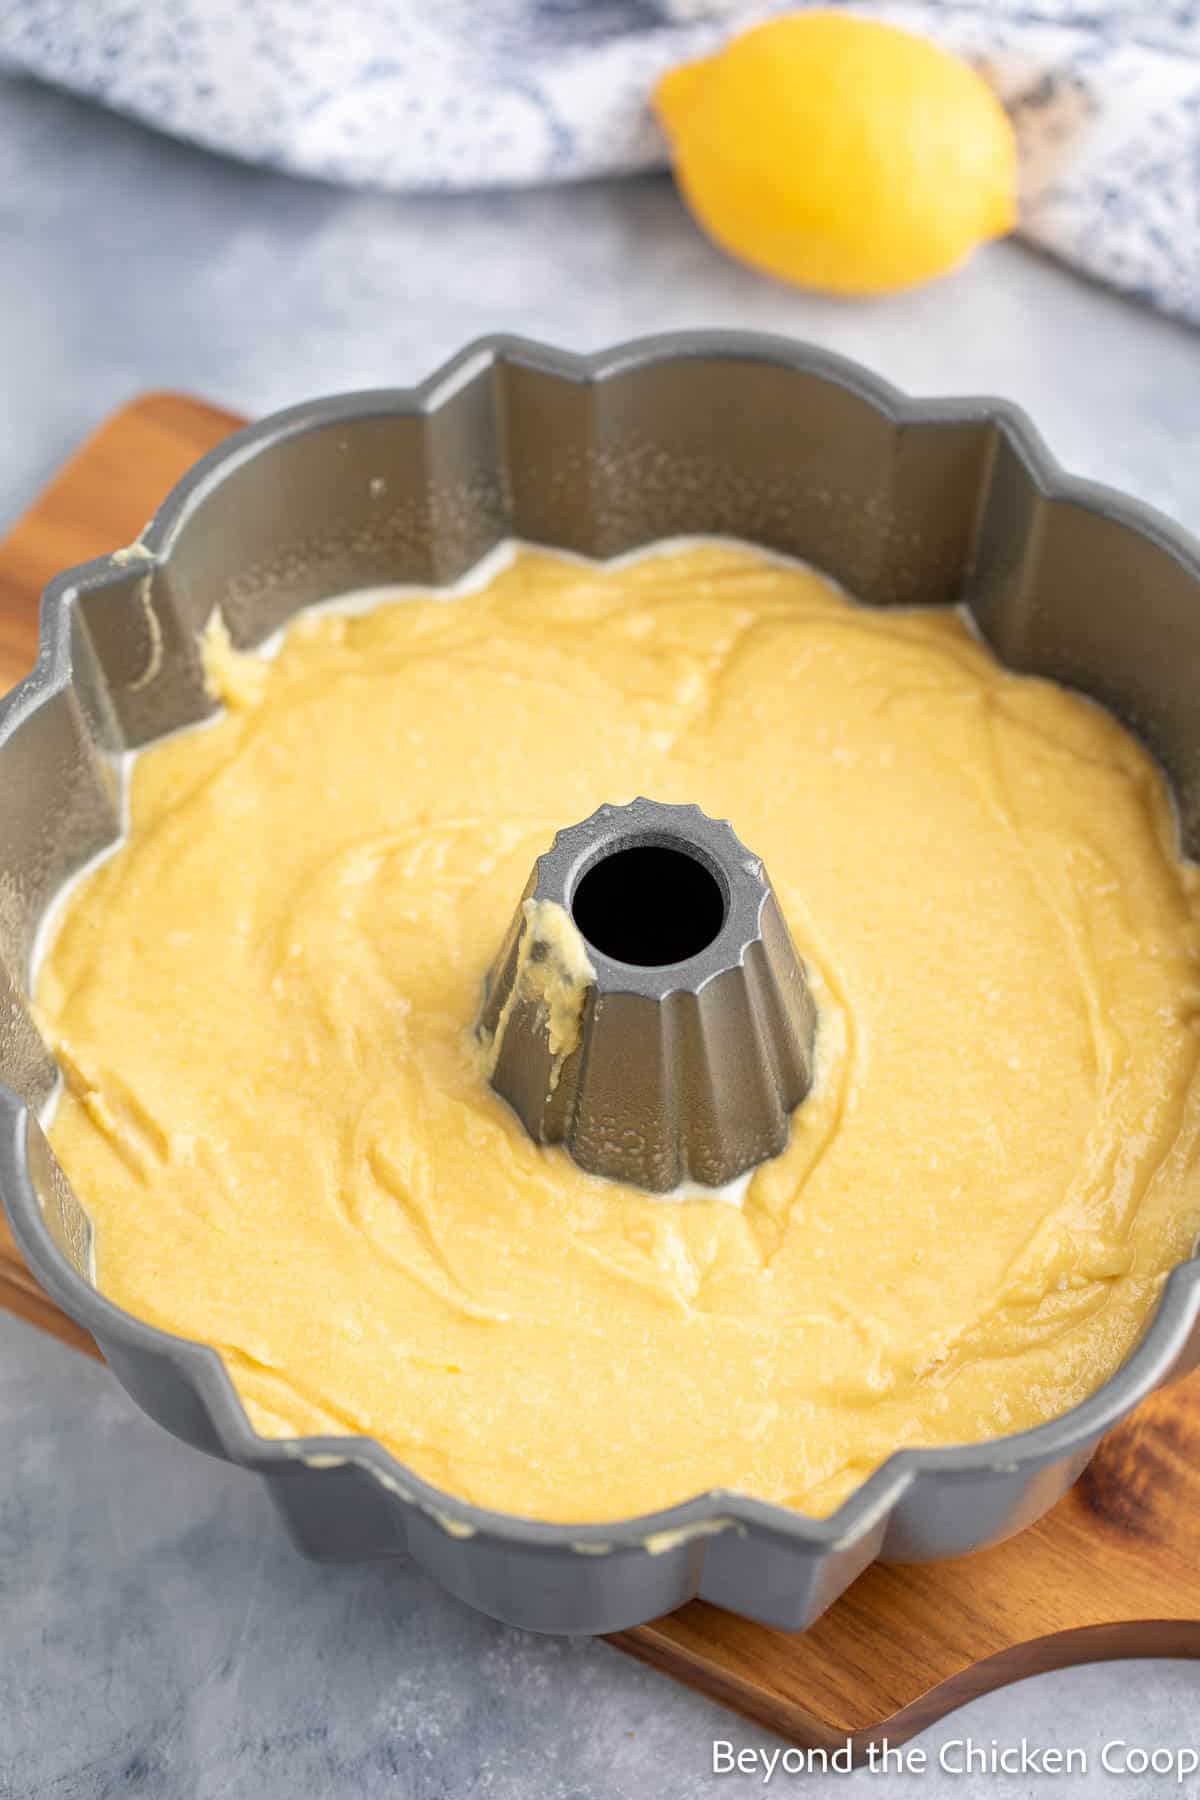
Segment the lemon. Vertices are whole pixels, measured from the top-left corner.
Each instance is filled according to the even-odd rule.
[[[891,26],[829,10],[779,17],[742,34],[710,57],[681,66],[662,77],[654,96],[657,112],[672,142],[677,178],[697,219],[723,248],[763,270],[801,285],[847,295],[881,293],[918,284],[958,266],[981,241],[1006,233],[1015,221],[1016,150],[1011,124],[999,101],[971,66],[922,38]]]

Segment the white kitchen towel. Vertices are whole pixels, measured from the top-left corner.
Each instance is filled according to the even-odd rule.
[[[654,168],[666,162],[666,147],[646,101],[656,77],[667,67],[711,49],[732,31],[794,4],[745,0],[307,0],[0,0],[0,65],[44,78],[181,136],[252,161],[344,183],[409,191],[455,190],[561,181]],[[1200,0],[853,0],[847,9],[927,34],[974,60],[1007,104],[1017,127],[1022,161],[1022,232],[1031,242],[1131,295],[1200,324]]]

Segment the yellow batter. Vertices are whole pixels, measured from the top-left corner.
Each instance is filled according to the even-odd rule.
[[[129,841],[72,896],[36,995],[68,1078],[50,1137],[97,1225],[99,1284],[142,1319],[218,1345],[256,1426],[264,1434],[370,1433],[431,1482],[482,1504],[555,1521],[595,1521],[651,1510],[718,1485],[826,1513],[896,1446],[982,1439],[1050,1418],[1087,1394],[1119,1365],[1200,1226],[1197,1136],[1198,873],[1178,859],[1164,785],[1146,754],[1101,710],[1054,686],[1007,675],[952,614],[863,611],[810,572],[714,543],[606,569],[524,552],[481,593],[300,618],[269,667],[209,637],[210,667],[230,710],[137,759]],[[539,1151],[481,1077],[472,1034],[483,978],[536,857],[559,827],[643,793],[726,817],[768,866],[820,1004],[818,1079],[781,1158],[759,1170],[743,1199],[658,1200],[580,1173],[561,1150]]]

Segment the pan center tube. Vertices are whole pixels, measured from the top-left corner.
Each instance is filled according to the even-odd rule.
[[[571,916],[590,948],[632,967],[660,967],[687,961],[708,948],[720,932],[726,913],[725,894],[716,874],[685,847],[660,843],[637,843],[616,848],[591,865],[579,881],[570,900]]]
[[[536,865],[486,982],[477,1029],[487,1076],[537,1143],[563,1145],[581,1169],[663,1194],[687,1182],[718,1189],[785,1148],[792,1113],[812,1085],[816,1013],[808,983],[762,862],[742,844],[727,821],[713,820],[694,805],[665,805],[642,798],[624,806],[604,806],[583,822],[560,832]]]

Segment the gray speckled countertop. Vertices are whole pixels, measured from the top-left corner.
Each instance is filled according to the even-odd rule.
[[[693,326],[753,327],[810,337],[865,360],[913,392],[997,391],[1029,407],[1059,457],[1077,471],[1124,486],[1200,529],[1200,335],[1139,311],[1011,245],[993,249],[941,286],[883,303],[844,305],[793,294],[725,261],[694,231],[664,179],[499,197],[404,201],[305,185],[219,161],[32,87],[0,80],[0,530],[90,427],[139,388],[183,387],[252,414],[322,390],[414,380],[474,335],[507,328],[583,349],[647,331]],[[257,1481],[177,1445],[136,1413],[103,1369],[0,1315],[0,1795],[64,1799],[145,1794],[159,1800],[323,1800],[334,1795],[507,1800],[666,1800],[763,1792],[762,1774],[713,1776],[712,1740],[771,1751],[772,1740],[599,1644],[532,1639],[474,1616],[406,1567],[316,1568],[292,1552]],[[933,1766],[925,1775],[802,1780],[778,1772],[765,1790],[961,1796],[1200,1794],[1200,1782],[1098,1772],[1100,1745],[1120,1737],[1145,1748],[1200,1746],[1200,1664],[1158,1662],[1101,1666],[1044,1676],[977,1701],[919,1740]],[[1082,1747],[1093,1768],[1086,1778],[939,1773],[939,1749],[970,1734],[980,1744]]]

